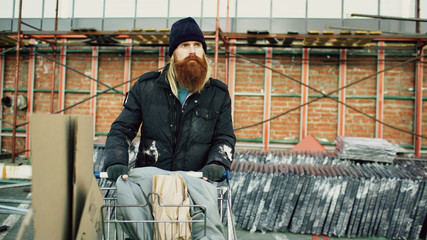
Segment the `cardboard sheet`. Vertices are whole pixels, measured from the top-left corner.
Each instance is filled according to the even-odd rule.
[[[48,114],[32,114],[30,118],[31,156],[33,184],[32,191],[33,195],[34,223],[34,239],[38,240],[51,239],[75,239],[82,220],[86,225],[82,228],[81,236],[85,239],[99,239],[101,232],[96,224],[91,224],[94,220],[94,213],[99,214],[100,209],[103,204],[102,195],[93,176],[93,132],[92,117],[88,116],[56,115]],[[85,203],[89,205],[89,210],[85,209]]]
[[[75,240],[86,240],[93,239],[102,240],[102,228],[101,207],[104,203],[101,192],[98,186],[96,179],[92,176],[91,180],[91,184],[89,184],[89,188],[83,210],[82,209],[80,222],[77,234]]]
[[[91,189],[91,181],[93,177],[93,136],[92,117],[88,116],[71,116],[71,120],[74,127],[75,139],[73,148],[74,150],[74,158],[73,165],[74,163],[73,180],[73,233],[76,233],[78,227],[85,202],[86,197]]]
[[[33,168],[32,191],[32,202],[34,214],[33,218],[34,222],[34,240],[55,239],[69,239],[72,234],[72,227],[70,223],[72,216],[72,181],[71,174],[73,154],[72,144],[74,137],[70,127],[70,117],[65,115],[47,115],[35,114],[30,117],[31,155],[31,161]]]

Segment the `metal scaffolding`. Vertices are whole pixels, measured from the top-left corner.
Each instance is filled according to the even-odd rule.
[[[378,31],[356,30],[354,33],[348,30],[342,30],[339,34],[329,31],[311,31],[303,34],[291,32],[279,34],[260,31],[249,31],[245,33],[236,33],[230,32],[229,1],[227,3],[226,32],[220,28],[220,0],[217,0],[217,6],[216,27],[214,32],[204,32],[205,36],[209,45],[214,47],[214,79],[218,74],[219,54],[223,52],[225,57],[224,67],[225,71],[225,83],[229,83],[229,57],[246,58],[232,51],[231,47],[244,47],[253,48],[257,47],[276,48],[291,48],[304,50],[313,48],[324,49],[417,49],[417,57],[408,61],[398,64],[392,67],[400,66],[408,62],[416,62],[416,110],[415,133],[407,132],[414,136],[415,155],[420,157],[421,139],[426,137],[422,135],[422,100],[423,62],[423,51],[427,41],[427,35],[415,34],[406,35],[398,34],[384,34]],[[12,161],[14,162],[17,155],[16,148],[16,129],[24,124],[17,125],[17,107],[20,59],[20,50],[24,48],[53,62],[52,67],[50,114],[64,112],[66,108],[55,112],[54,108],[56,69],[57,64],[72,70],[70,67],[64,65],[56,59],[58,46],[120,46],[124,47],[141,46],[164,47],[168,46],[169,33],[167,29],[151,30],[134,29],[130,31],[98,31],[94,29],[74,29],[70,31],[58,31],[58,0],[56,9],[55,28],[54,32],[43,31],[22,21],[22,0],[20,0],[18,27],[17,32],[6,32],[0,33],[0,45],[12,47],[11,41],[16,40],[15,46],[16,50],[15,88],[13,98],[14,102],[12,144]],[[28,48],[23,40],[36,39],[49,44],[53,52],[53,60]],[[296,81],[300,84],[313,90],[311,87],[298,80],[294,79],[275,70],[271,66],[260,64],[249,59],[245,59],[271,71]],[[92,80],[102,84],[108,88],[105,92],[111,90],[116,91],[117,86],[112,87],[100,82],[95,78],[79,73]],[[397,20],[423,22],[427,20],[418,18],[411,19],[393,18]],[[279,116],[272,117],[264,116],[264,121],[247,127],[263,124]],[[33,28],[37,31],[21,31],[21,23]],[[320,92],[322,98],[341,91],[346,87],[327,94]],[[72,39],[72,41],[58,43],[58,39]],[[379,16],[363,15],[363,17],[382,18],[387,16]],[[385,68],[374,74],[375,75],[387,71],[392,68]],[[374,118],[381,125],[388,126],[382,120]],[[308,101],[297,108],[307,105],[314,101]],[[96,98],[100,94],[93,94],[91,98]],[[372,76],[368,76],[356,82],[362,81]],[[338,104],[346,104],[339,100]],[[419,23],[416,30],[419,31]]]

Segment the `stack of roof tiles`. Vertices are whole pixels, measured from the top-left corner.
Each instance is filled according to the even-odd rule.
[[[383,164],[375,163],[357,164],[347,161],[341,161],[329,154],[277,152],[265,152],[250,150],[237,151],[231,173],[232,178],[231,187],[233,191],[232,198],[236,226],[253,231],[289,231],[297,233],[304,233],[354,237],[381,237],[405,239],[418,239],[427,211],[426,201],[427,197],[426,179],[427,169],[419,166]]]

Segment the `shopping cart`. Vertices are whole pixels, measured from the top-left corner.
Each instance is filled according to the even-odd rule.
[[[161,204],[160,196],[154,192],[148,194],[147,199],[153,199],[152,196],[156,195],[159,206],[165,208],[192,208],[194,212],[198,212],[202,218],[186,220],[156,220],[134,219],[121,219],[119,212],[121,209],[132,210],[132,208],[148,208],[150,204],[140,205],[118,205],[116,195],[116,186],[112,187],[101,187],[105,204],[102,208],[101,215],[102,213],[103,237],[106,240],[118,240],[131,239],[126,233],[125,228],[130,226],[138,232],[143,232],[147,231],[152,233],[161,239],[167,239],[171,236],[178,237],[176,239],[190,239],[191,231],[182,231],[183,225],[194,224],[198,224],[203,227],[203,231],[202,236],[206,236],[206,216],[210,213],[206,213],[206,206],[200,205],[165,205]],[[226,228],[226,239],[231,240],[236,239],[231,208],[231,191],[228,184],[229,174],[227,171],[227,177],[225,181],[217,187],[219,214],[223,224]]]

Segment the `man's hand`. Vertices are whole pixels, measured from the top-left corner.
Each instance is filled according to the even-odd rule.
[[[211,181],[218,181],[222,180],[223,177],[226,169],[225,168],[224,166],[215,164],[211,164],[204,166],[202,170],[203,174],[203,177],[206,178]]]
[[[127,166],[119,164],[110,166],[107,168],[108,180],[113,181],[115,182],[120,175],[126,175],[126,179],[125,180],[125,176],[123,176],[123,180],[127,181],[127,177],[129,170]]]

